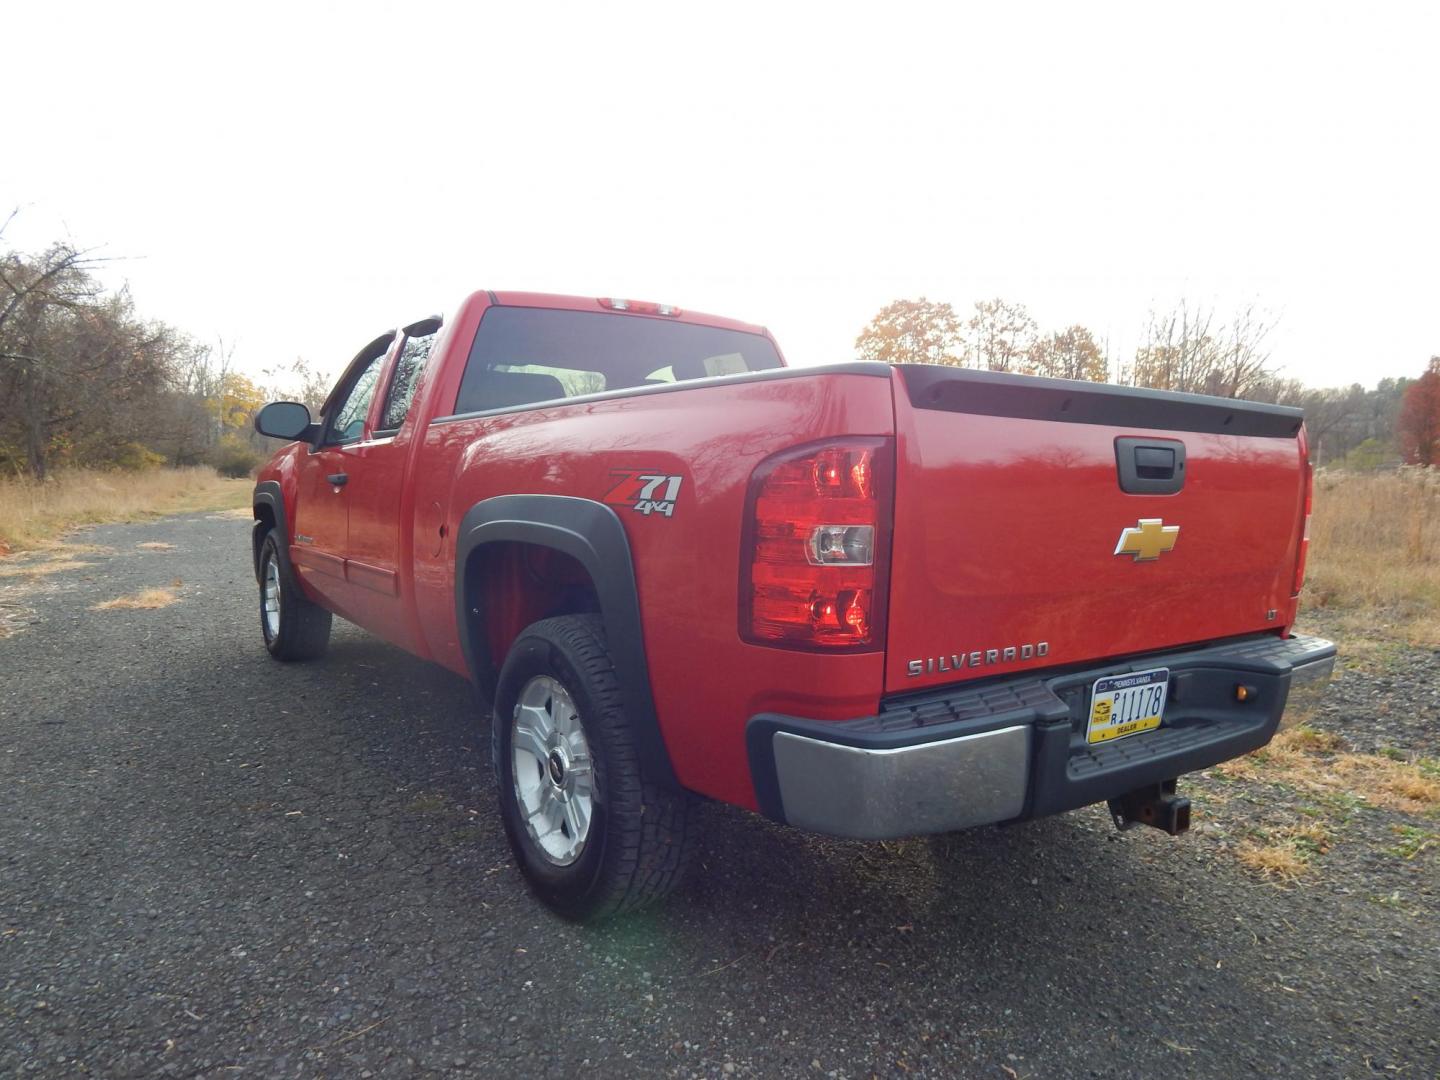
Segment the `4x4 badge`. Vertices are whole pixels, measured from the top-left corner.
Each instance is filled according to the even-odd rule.
[[[1162,519],[1140,519],[1136,526],[1123,528],[1114,555],[1133,555],[1135,562],[1157,560],[1161,554],[1172,550],[1178,541],[1179,525],[1165,526]]]
[[[657,513],[667,517],[673,516],[682,483],[682,476],[656,473],[642,470],[613,470],[610,475],[617,480],[603,498],[605,503],[613,505],[624,505],[646,516]]]

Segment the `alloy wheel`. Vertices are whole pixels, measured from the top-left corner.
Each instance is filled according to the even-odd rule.
[[[579,858],[588,837],[594,810],[593,760],[576,705],[563,684],[549,675],[531,677],[520,692],[512,720],[511,746],[515,796],[529,836],[546,859],[557,866],[569,865]]]

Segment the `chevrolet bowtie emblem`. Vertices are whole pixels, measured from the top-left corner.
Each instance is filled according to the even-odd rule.
[[[1114,555],[1133,555],[1136,562],[1157,560],[1162,553],[1171,551],[1175,546],[1178,538],[1179,526],[1165,526],[1162,519],[1140,519],[1135,527],[1127,527],[1122,530]]]

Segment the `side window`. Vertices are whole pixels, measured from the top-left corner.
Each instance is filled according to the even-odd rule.
[[[394,431],[401,427],[424,377],[426,369],[437,335],[433,331],[425,336],[407,336],[404,341],[389,388],[381,423],[381,430]]]
[[[371,360],[356,380],[344,401],[339,406],[329,427],[329,436],[325,441],[330,444],[340,444],[355,441],[363,435],[364,422],[374,396],[384,356],[383,352]]]

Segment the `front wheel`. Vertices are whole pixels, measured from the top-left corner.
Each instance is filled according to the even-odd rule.
[[[259,581],[261,629],[266,648],[274,658],[286,661],[318,658],[326,651],[332,627],[332,614],[305,597],[294,581],[287,563],[283,561],[274,531],[266,535],[261,547]]]
[[[691,796],[655,786],[642,775],[632,732],[623,715],[618,681],[608,652],[602,620],[596,615],[569,615],[543,620],[528,627],[513,644],[497,682],[492,736],[502,820],[521,869],[533,890],[547,904],[566,917],[586,922],[637,908],[667,895],[680,882],[694,843]]]

